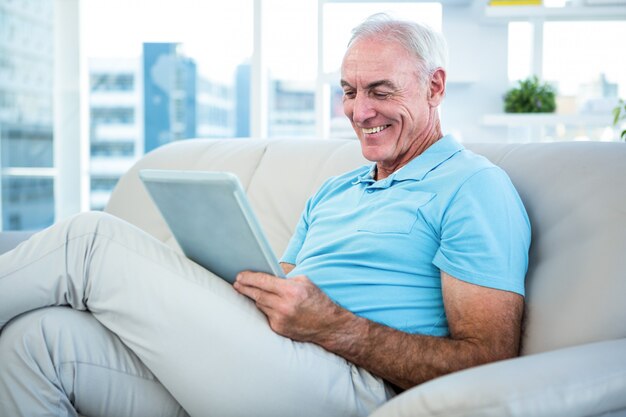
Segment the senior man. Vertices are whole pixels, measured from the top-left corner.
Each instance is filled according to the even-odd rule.
[[[88,416],[136,415],[251,416],[365,416],[398,391],[450,372],[517,355],[519,343],[530,229],[525,210],[508,177],[499,169],[442,134],[437,109],[445,95],[445,44],[441,37],[424,26],[375,15],[355,29],[342,64],[341,83],[344,93],[344,110],[360,140],[363,155],[374,164],[330,179],[310,198],[282,260],[289,279],[242,271],[233,287],[127,223],[104,214],[87,213],[51,227],[0,258],[0,327],[24,312],[47,306],[71,306],[42,309],[11,321],[0,336],[0,414],[14,416],[75,415],[77,411]]]

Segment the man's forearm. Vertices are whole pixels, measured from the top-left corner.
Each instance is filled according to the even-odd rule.
[[[438,376],[469,367],[515,356],[518,352],[524,298],[516,294],[469,284],[442,273],[442,289],[450,336],[445,338],[405,333],[373,322],[358,316],[336,304],[305,276],[298,276],[288,279],[281,279],[263,273],[245,272],[239,275],[233,286],[236,290],[254,300],[258,308],[266,314],[271,328],[278,334],[298,341],[315,343],[402,388],[408,388]]]
[[[405,333],[354,315],[348,311],[340,309],[332,326],[333,330],[316,342],[323,347],[401,388],[407,389],[426,381],[442,375],[502,358],[494,358],[494,352],[489,352],[482,343],[464,339],[457,340],[447,337],[437,337]]]

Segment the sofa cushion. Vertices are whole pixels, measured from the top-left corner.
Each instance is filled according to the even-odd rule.
[[[626,291],[626,174],[626,143],[564,142],[516,145],[472,144],[467,147],[484,155],[507,171],[523,200],[532,224],[532,238],[529,270],[527,276],[527,304],[522,349],[523,354],[539,352],[596,341],[626,337],[626,309],[623,302]]]
[[[615,364],[626,364],[626,338],[572,347],[478,367],[459,372],[427,382],[396,397],[373,413],[370,417],[452,417],[461,416],[484,417],[575,417],[621,415],[626,414],[626,368]]]
[[[626,176],[626,145],[621,143],[597,143],[569,142],[564,143],[508,144],[466,144],[468,148],[486,156],[508,173],[519,192],[529,213],[533,234],[527,278],[527,304],[522,354],[536,353],[589,342],[626,337],[626,309],[622,303],[626,290],[626,188],[623,183]],[[200,169],[232,171],[239,176],[272,246],[279,256],[284,249],[307,199],[327,177],[341,173],[366,163],[361,154],[358,141],[342,140],[295,140],[190,140],[178,142],[157,149],[144,157],[121,179],[112,196],[106,210],[135,224],[162,240],[174,245],[170,234],[137,177],[137,170],[144,168]]]

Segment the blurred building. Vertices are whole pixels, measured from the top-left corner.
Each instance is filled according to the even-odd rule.
[[[301,82],[285,80],[270,80],[268,91],[268,136],[288,138],[313,137],[316,133],[315,92],[315,82]],[[247,62],[241,64],[236,68],[235,77],[235,137],[251,137],[250,118],[250,109],[251,65]]]
[[[315,87],[314,83],[305,83],[279,80],[271,81],[271,87],[269,93],[269,117],[268,132],[270,137],[312,137],[316,135],[315,95]]]
[[[44,228],[54,221],[53,127],[53,22],[53,2],[44,0],[35,0],[27,2],[0,2],[0,155],[1,181],[0,228],[6,230],[24,230]]]
[[[605,74],[601,73],[593,80],[587,83],[581,83],[579,94],[577,98],[579,102],[579,112],[582,114],[610,114],[617,104],[619,99],[618,90],[618,84],[609,82]]]
[[[144,56],[136,59],[121,59],[117,58],[93,59],[89,60],[90,84],[90,207],[98,211],[104,208],[114,187],[121,176],[144,154],[158,147],[173,141],[197,137],[214,138],[235,136],[235,106],[234,91],[231,86],[209,80],[197,74],[195,61],[181,53],[179,45],[175,43],[146,43],[143,47]]]
[[[251,67],[250,63],[243,63],[236,68],[235,79],[235,103],[236,107],[235,114],[235,137],[248,137],[251,135],[250,122],[250,102],[251,96],[250,92],[251,82]]]
[[[236,106],[234,89],[230,86],[210,80],[200,76],[197,80],[197,86],[196,107],[197,111],[196,130],[196,137],[205,138],[229,138],[235,136],[235,112]]]
[[[90,75],[90,93],[89,97],[90,115],[90,208],[102,210],[108,201],[111,192],[118,180],[144,152],[143,82],[140,59],[91,59],[89,63]]]
[[[179,52],[180,45],[176,43],[143,43],[144,104],[144,151],[147,152],[169,142],[196,136],[196,80],[197,74],[195,61],[186,57]]]

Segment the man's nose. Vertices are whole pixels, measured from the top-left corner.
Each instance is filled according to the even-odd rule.
[[[371,118],[375,116],[376,114],[372,101],[369,97],[362,95],[357,95],[353,102],[353,106],[352,117],[353,121],[357,123],[362,123]]]

